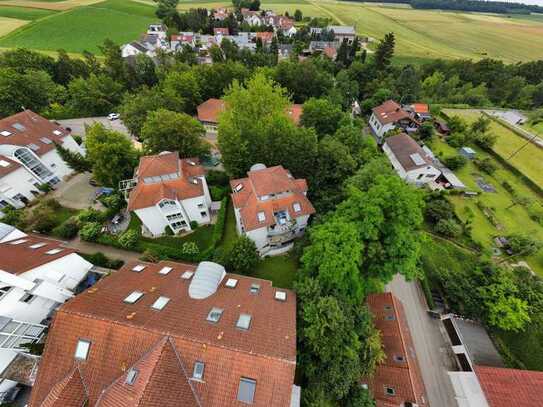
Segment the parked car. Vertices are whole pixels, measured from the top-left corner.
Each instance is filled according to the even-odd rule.
[[[120,115],[117,113],[111,113],[106,117],[111,121],[112,121],[116,120],[120,118]]]

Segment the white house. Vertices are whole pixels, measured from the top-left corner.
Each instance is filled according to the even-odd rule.
[[[356,36],[355,28],[352,26],[344,26],[332,25],[327,27],[328,30],[334,32],[334,39],[341,43],[345,38],[350,45],[354,40]]]
[[[260,255],[272,255],[284,253],[292,248],[294,239],[304,234],[310,215],[316,212],[307,196],[307,184],[305,179],[294,179],[290,173],[281,166],[276,166],[268,168],[262,164],[255,164],[247,174],[247,178],[232,180],[230,184],[233,192],[232,197],[235,213],[238,234],[245,235],[254,241]]]
[[[177,152],[164,152],[157,155],[142,157],[136,170],[134,178],[121,182],[121,189],[128,193],[128,210],[135,213],[142,222],[142,232],[146,235],[157,237],[163,235],[168,227],[173,233],[191,230],[190,222],[194,221],[200,224],[211,223],[211,198],[205,177],[205,171],[202,166],[198,165],[198,160],[193,158],[180,159]]]
[[[35,235],[27,235],[6,225],[0,224],[0,246],[0,401],[10,399],[16,391],[17,381],[5,378],[5,372],[16,362],[18,356],[26,353],[21,345],[38,341],[41,337],[45,328],[45,321],[58,306],[74,296],[73,291],[86,277],[93,265],[82,258],[73,250],[65,247],[58,241]]]
[[[387,137],[383,146],[383,150],[397,173],[404,181],[421,186],[436,181],[441,174],[440,170],[435,164],[431,156],[414,140],[409,136],[405,134]]]
[[[372,113],[369,120],[369,124],[379,143],[381,144],[387,132],[398,127],[405,129],[409,131],[414,123],[412,117],[407,111],[403,110],[399,104],[392,100],[388,100],[381,105],[372,109]]]
[[[38,185],[47,184],[54,187],[66,176],[74,171],[62,160],[55,147],[56,143],[74,152],[84,154],[84,150],[79,146],[67,130],[29,110],[24,111],[0,120],[0,208],[9,205],[17,208],[23,206],[39,194]]]

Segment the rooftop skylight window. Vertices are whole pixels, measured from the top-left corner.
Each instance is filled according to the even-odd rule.
[[[86,340],[79,340],[76,347],[75,353],[74,355],[76,359],[85,360],[86,360],[88,355],[91,343],[90,341]]]
[[[236,327],[240,329],[247,330],[249,329],[251,322],[251,315],[247,314],[240,314],[240,315],[236,324]]]
[[[258,212],[257,217],[259,222],[264,222],[266,219],[265,212]]]
[[[12,133],[8,131],[4,130],[5,131],[1,131],[0,134],[1,135],[5,137],[7,137],[11,135]]]
[[[136,272],[140,272],[144,270],[146,266],[144,265],[139,264],[135,266],[132,269],[132,271]]]
[[[241,183],[237,184],[234,188],[235,193],[236,192],[240,192],[244,187],[245,186]]]
[[[37,249],[42,247],[46,245],[46,243],[40,242],[33,244],[29,246],[32,249]]]
[[[260,285],[255,283],[253,283],[250,288],[250,293],[253,294],[257,294],[260,290]]]
[[[207,321],[210,322],[215,323],[219,322],[223,312],[223,309],[217,308],[218,307],[213,307],[210,311],[207,317]]]
[[[237,286],[238,282],[238,280],[236,279],[230,278],[226,281],[225,285],[226,287],[231,288],[235,288]]]
[[[134,291],[128,295],[128,296],[122,301],[129,304],[133,304],[139,300],[144,294],[142,292],[138,291]]]
[[[49,138],[45,137],[41,137],[43,138],[39,138],[41,139],[39,140],[45,144],[52,144],[52,142]]]
[[[0,160],[0,167],[9,167],[10,165],[10,163],[9,162],[4,160]]]
[[[252,379],[241,377],[238,390],[237,400],[247,404],[253,404],[254,400],[254,396],[256,388],[256,381]]]
[[[62,132],[58,130],[53,130],[53,134],[57,136],[63,135],[62,134]]]
[[[196,361],[194,365],[193,373],[192,378],[199,380],[202,380],[203,378],[205,366],[204,363],[200,361]]]
[[[134,368],[131,368],[128,372],[126,379],[126,384],[131,385],[133,385],[138,375],[138,370]]]
[[[279,290],[275,292],[275,299],[279,301],[286,301],[287,297],[287,293],[284,291],[279,291]]]
[[[162,296],[160,296],[152,305],[151,307],[156,310],[161,310],[167,305],[170,300],[169,298]]]
[[[159,274],[164,275],[166,275],[172,271],[172,267],[163,267],[159,272]]]
[[[46,252],[47,255],[54,255],[59,253],[62,252],[63,249],[57,248],[53,249],[52,249]]]
[[[18,245],[24,243],[28,241],[27,239],[21,239],[17,240],[9,243],[12,245]]]
[[[301,210],[301,206],[299,202],[295,202],[293,205],[293,208],[295,212],[300,212]]]
[[[187,271],[182,274],[181,278],[187,280],[191,278],[194,274],[194,272],[191,272]]]

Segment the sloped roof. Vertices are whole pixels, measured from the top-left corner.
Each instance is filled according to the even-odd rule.
[[[62,380],[78,365],[89,396],[88,407],[123,406],[115,403],[126,391],[122,385],[130,368],[137,365],[145,390],[138,390],[142,398],[138,406],[165,406],[193,405],[190,395],[191,390],[204,406],[235,406],[240,377],[253,378],[257,383],[254,406],[289,406],[296,363],[296,295],[289,290],[280,290],[287,293],[286,301],[274,300],[276,290],[269,281],[242,276],[227,274],[216,293],[205,299],[197,300],[189,298],[188,289],[191,280],[182,278],[184,272],[195,272],[195,265],[167,262],[154,263],[140,263],[146,267],[138,273],[131,270],[137,263],[126,264],[121,270],[101,280],[93,287],[61,306],[55,315],[47,340],[44,353],[30,402],[31,407],[41,406],[55,385]],[[191,402],[186,404],[172,403],[157,404],[152,402],[161,391],[163,395],[171,391]],[[205,365],[203,382],[190,379],[192,390],[185,385],[186,373],[191,375],[195,361],[202,361]],[[73,356],[80,337],[91,342],[86,361],[77,361]],[[241,312],[252,316],[250,327],[247,331],[236,328],[236,322]],[[205,319],[213,306],[223,310],[220,320],[214,324]],[[145,294],[136,303],[130,304],[123,302],[127,295],[137,289]],[[160,312],[150,307],[161,295],[170,298],[168,303]],[[96,403],[105,389],[110,403]],[[224,285],[231,278],[239,280],[234,289]],[[252,293],[250,289],[254,283],[260,286],[258,293]],[[168,274],[158,274],[165,267],[172,267]],[[162,342],[166,336],[171,345]],[[175,385],[180,389],[170,389]]]
[[[402,405],[406,402],[416,403],[420,406],[426,406],[425,390],[412,339],[401,302],[390,292],[378,294],[370,294],[367,299],[367,304],[374,317],[375,326],[381,333],[386,358],[384,362],[378,366],[373,377],[362,380],[369,382],[369,386],[378,405]],[[384,387],[393,387],[395,395],[385,395]]]
[[[0,145],[7,145],[28,146],[33,143],[37,148],[32,150],[36,155],[40,156],[56,148],[53,142],[57,142],[62,144],[62,139],[70,134],[66,130],[43,117],[29,110],[24,111],[0,120]],[[2,132],[7,132],[11,135],[4,136]],[[46,141],[47,138],[51,142]]]
[[[22,165],[6,156],[2,155],[0,155],[0,177],[2,177],[12,172],[21,167],[21,166]]]
[[[198,164],[199,160],[195,158],[178,159],[178,153],[167,153],[153,156],[146,156],[141,158],[136,174],[138,182],[134,189],[130,192],[128,204],[128,210],[132,211],[152,206],[164,199],[179,200],[192,198],[204,195],[204,191],[203,182],[197,177],[204,176],[205,170]],[[143,178],[152,177],[157,177],[163,175],[175,174],[179,174],[178,178],[170,179],[165,179],[151,183],[146,183]]]
[[[482,366],[476,366],[475,371],[480,384],[490,407],[528,407],[543,406],[543,372]]]
[[[20,274],[33,269],[44,265],[76,252],[75,250],[65,247],[62,242],[52,239],[30,234],[26,236],[18,239],[0,243],[0,269],[9,273],[16,274]],[[59,249],[59,253],[48,254],[46,253],[55,249]],[[42,243],[46,244],[42,246],[33,248],[30,247]],[[21,242],[17,244],[14,243]]]
[[[413,103],[412,106],[413,111],[416,113],[429,113],[429,105],[424,103]]]
[[[388,100],[382,104],[372,109],[372,111],[378,121],[382,124],[394,123],[404,119],[410,119],[409,113],[402,109],[399,104],[392,100]]]
[[[433,161],[424,150],[416,141],[406,134],[401,134],[392,136],[385,139],[385,143],[390,149],[393,154],[406,172],[415,169],[431,165],[433,165]]]
[[[297,126],[300,122],[301,116],[303,112],[303,105],[299,104],[291,104],[287,109],[287,111],[288,117],[292,119]]]
[[[51,390],[41,404],[41,407],[84,407],[88,399],[87,390],[82,378],[81,373],[78,367],[74,367],[68,375],[56,384],[54,384]]]
[[[233,191],[232,196],[234,207],[240,209],[240,215],[244,228],[248,231],[276,224],[274,213],[279,211],[286,210],[292,219],[301,216],[314,214],[315,210],[310,201],[305,195],[307,191],[307,183],[305,179],[294,179],[289,172],[281,166],[276,166],[258,170],[249,171],[247,178],[231,180],[230,184]],[[284,196],[263,200],[259,198],[265,195],[279,194],[289,192]],[[260,212],[264,213],[264,220],[259,220],[258,216]],[[294,209],[295,203],[300,205],[299,212]],[[242,188],[238,188],[240,184]]]
[[[218,118],[220,114],[225,110],[225,102],[220,99],[216,99],[212,98],[204,102],[197,107],[197,111],[198,119],[203,122],[214,123],[218,123]]]

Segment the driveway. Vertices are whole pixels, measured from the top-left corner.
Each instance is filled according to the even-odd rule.
[[[408,282],[398,273],[391,283],[387,285],[386,290],[391,292],[402,301],[422,374],[430,407],[453,407],[457,406],[452,385],[447,374],[447,370],[454,370],[454,359],[450,352],[450,348],[444,336],[444,328],[440,321],[429,317],[427,313],[427,306],[422,291],[416,282]]]
[[[62,183],[52,192],[52,196],[59,201],[59,203],[63,206],[74,209],[86,209],[94,205],[94,200],[97,188],[90,185],[89,182],[91,175],[90,173],[79,173],[68,180]]]
[[[95,123],[101,123],[104,127],[123,133],[130,137],[130,133],[124,125],[121,120],[117,120],[111,121],[105,117],[89,117],[87,118],[78,118],[62,120],[57,121],[62,127],[71,129],[73,135],[85,136],[85,125],[91,125]]]

